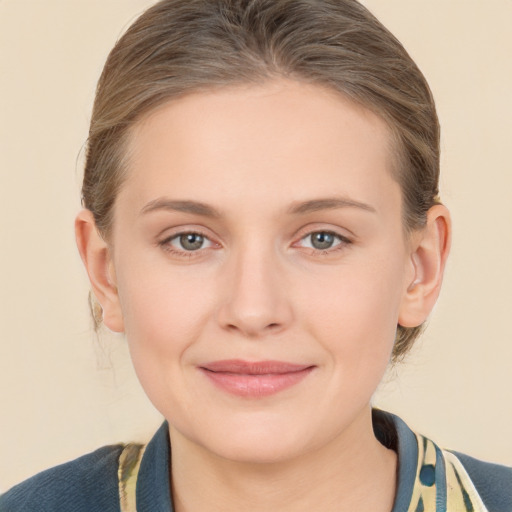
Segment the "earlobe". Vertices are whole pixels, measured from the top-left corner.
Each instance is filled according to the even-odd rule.
[[[94,294],[101,306],[103,313],[103,323],[111,330],[115,332],[124,332],[124,326],[117,287],[114,268],[111,256],[111,251],[107,243],[101,236],[97,229],[92,212],[84,209],[77,216],[75,220],[75,235],[79,252],[86,269]]]
[[[446,261],[449,253],[451,238],[451,224],[449,212],[444,205],[434,205],[427,214],[427,222],[425,227],[413,235],[413,243],[411,257],[412,272],[413,276],[406,285],[400,311],[398,323],[404,327],[415,327],[421,325],[427,318],[434,306],[440,292]]]

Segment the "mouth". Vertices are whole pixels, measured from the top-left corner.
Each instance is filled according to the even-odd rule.
[[[311,365],[301,365],[278,361],[267,361],[251,362],[240,360],[226,360],[210,362],[197,368],[216,386],[224,391],[236,396],[248,398],[262,398],[276,394],[297,384],[310,374],[315,367]]]

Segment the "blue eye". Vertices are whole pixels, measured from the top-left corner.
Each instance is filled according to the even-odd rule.
[[[188,233],[190,234],[179,235],[179,242],[182,248],[186,250],[193,251],[197,250],[201,248],[204,242],[204,236],[194,233]]]
[[[176,235],[171,238],[167,239],[164,243],[168,244],[175,249],[188,252],[192,252],[209,247],[212,245],[211,241],[206,237],[198,233],[190,232],[188,233],[183,233]]]
[[[317,250],[323,251],[331,249],[341,244],[351,243],[350,241],[344,237],[335,233],[328,231],[317,231],[309,234],[302,239],[305,247],[311,248]]]
[[[331,248],[334,244],[336,240],[335,236],[331,233],[323,232],[318,232],[310,235],[310,238],[312,246],[317,249],[323,249],[323,250]]]

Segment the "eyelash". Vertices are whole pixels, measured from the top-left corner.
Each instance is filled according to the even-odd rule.
[[[220,247],[220,244],[216,244],[205,234],[199,231],[190,230],[176,233],[159,242],[157,245],[167,252],[179,257],[186,258],[198,257],[202,250],[210,248],[214,246]],[[298,242],[294,243],[293,246],[297,246],[297,244],[316,234],[321,234],[334,237],[338,243],[331,247],[324,249],[320,249],[312,247],[302,247],[312,256],[327,256],[344,249],[353,243],[350,239],[333,231],[325,230],[315,230],[309,232],[300,238]],[[202,237],[204,241],[208,241],[211,245],[210,247],[201,247],[196,250],[177,249],[170,243],[186,235],[194,235]]]
[[[202,237],[206,241],[210,242],[210,244],[215,245],[210,239],[207,235],[199,231],[190,230],[192,231],[185,231],[176,233],[157,243],[164,250],[174,255],[179,257],[190,258],[197,256],[201,249],[206,249],[202,247],[196,250],[177,249],[171,245],[171,242],[180,238],[181,237],[189,235],[194,235]]]
[[[322,256],[328,256],[339,251],[344,250],[354,242],[348,238],[333,231],[325,230],[316,230],[308,233],[304,236],[300,238],[299,243],[317,234],[327,235],[333,237],[338,241],[334,245],[325,249],[320,249],[313,247],[305,247],[308,251],[310,255],[315,256],[319,255]]]

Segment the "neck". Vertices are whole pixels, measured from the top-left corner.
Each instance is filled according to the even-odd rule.
[[[184,437],[171,427],[170,431],[172,451],[172,491],[176,512],[232,512],[241,510],[252,512],[279,510],[283,512],[302,512],[308,510],[321,510],[325,512],[364,511],[391,512],[395,495],[397,458],[395,453],[381,445],[374,435],[371,419],[371,411],[369,407],[342,434],[321,447],[289,460],[270,463],[251,463],[228,460],[220,457]]]

